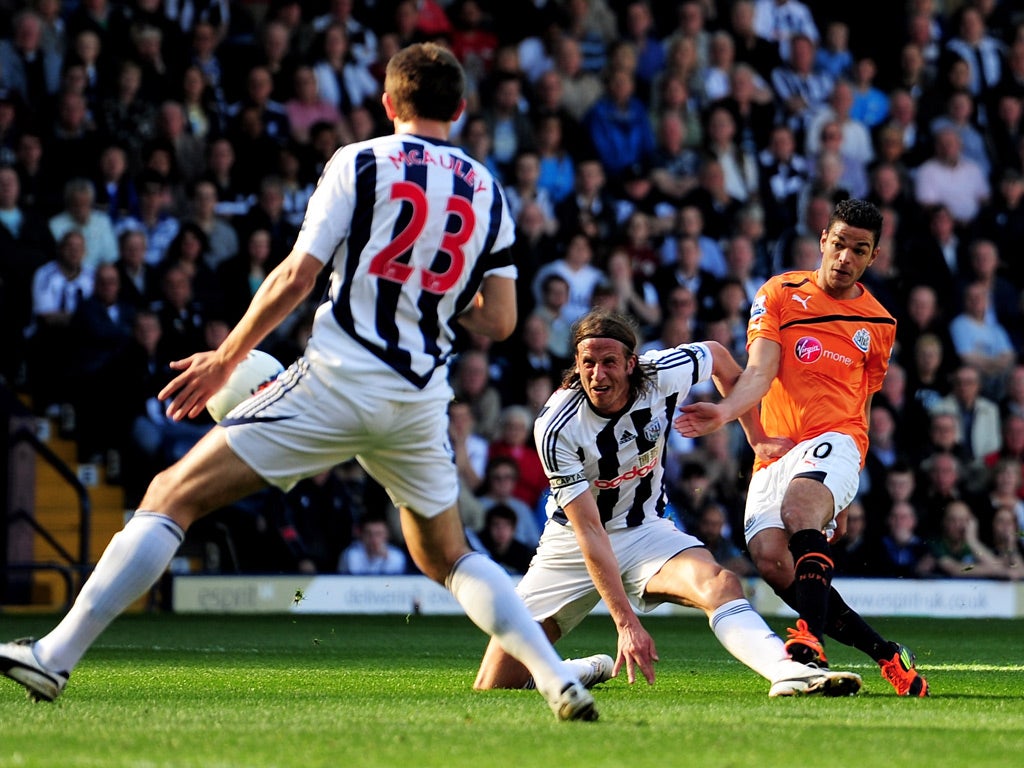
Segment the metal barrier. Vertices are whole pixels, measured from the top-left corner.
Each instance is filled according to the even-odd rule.
[[[77,556],[67,551],[45,527],[41,525],[29,511],[20,508],[11,511],[5,523],[8,527],[17,522],[23,522],[28,525],[51,546],[60,558],[60,562],[39,562],[7,563],[7,573],[46,570],[55,571],[62,575],[67,589],[63,608],[64,612],[69,608],[75,593],[75,576],[79,586],[84,583],[92,568],[90,562],[91,502],[87,489],[77,476],[57,454],[38,438],[34,432],[27,428],[20,428],[11,435],[8,447],[13,450],[18,443],[26,443],[35,453],[52,467],[75,493],[78,499],[79,517],[79,546]]]

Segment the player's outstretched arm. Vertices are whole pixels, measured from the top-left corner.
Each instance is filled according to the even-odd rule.
[[[458,322],[471,332],[483,335],[496,341],[504,340],[514,332],[517,321],[517,312],[515,280],[507,277],[488,276],[484,278],[480,289],[470,306],[458,318]]]
[[[770,436],[765,433],[760,419],[758,404],[738,416],[738,418],[749,444],[757,456],[764,461],[781,457],[795,444],[787,437]],[[712,378],[717,389],[723,397],[728,397],[733,391],[743,372],[743,368],[736,362],[729,350],[718,342],[709,341],[704,343],[712,350],[713,364]]]
[[[680,415],[674,420],[674,426],[684,437],[697,437],[712,432],[729,422],[744,416],[757,406],[768,389],[777,372],[779,363],[779,344],[759,337],[750,345],[747,367],[737,379],[728,395],[719,403],[698,402],[682,406]],[[715,377],[724,384],[728,378],[728,363]]]
[[[208,399],[223,386],[234,367],[282,321],[312,290],[323,263],[307,253],[293,250],[290,255],[269,274],[257,291],[246,313],[216,350],[195,354],[183,360],[172,362],[171,367],[182,372],[164,387],[158,395],[160,400],[171,399],[166,408],[167,415],[174,420],[193,418],[201,413]]]
[[[584,492],[565,505],[564,509],[572,525],[593,583],[607,606],[615,624],[618,634],[618,649],[612,676],[616,676],[625,664],[629,683],[635,683],[637,668],[650,685],[655,679],[654,664],[658,656],[653,639],[642,625],[629,602],[622,584],[620,569],[607,534],[601,522],[595,498],[590,492]]]

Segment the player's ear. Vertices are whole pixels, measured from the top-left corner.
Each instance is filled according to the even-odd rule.
[[[390,95],[386,92],[384,92],[381,97],[382,104],[388,121],[392,121],[396,118],[396,113],[393,106]]]
[[[631,375],[636,367],[638,360],[637,355],[633,354],[628,357],[626,371],[627,375]]]
[[[460,100],[459,104],[451,118],[451,122],[457,121],[464,111],[468,101],[464,98]]]

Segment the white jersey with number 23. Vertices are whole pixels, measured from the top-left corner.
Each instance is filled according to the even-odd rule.
[[[345,146],[336,153],[325,170],[310,201],[295,247],[326,263],[334,259],[327,301],[317,309],[312,337],[305,354],[315,368],[337,371],[367,387],[387,390],[390,397],[412,396],[426,389],[447,384],[443,367],[451,351],[454,318],[468,307],[486,275],[515,278],[517,274],[508,249],[514,239],[514,224],[501,188],[484,166],[453,144],[409,134],[395,134]]]

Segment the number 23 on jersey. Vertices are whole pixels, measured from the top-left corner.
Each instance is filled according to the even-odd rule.
[[[369,266],[369,273],[377,277],[402,284],[408,282],[418,272],[423,290],[438,294],[445,293],[457,284],[465,265],[464,246],[471,237],[475,226],[475,215],[469,199],[455,195],[448,197],[444,213],[449,217],[454,216],[459,226],[453,231],[449,231],[447,226],[438,246],[437,251],[448,256],[448,267],[439,272],[427,267],[416,268],[400,260],[421,236],[428,219],[428,202],[425,191],[414,182],[400,181],[392,184],[390,196],[391,201],[405,201],[411,205],[412,215],[408,224],[383,248],[372,259]]]

